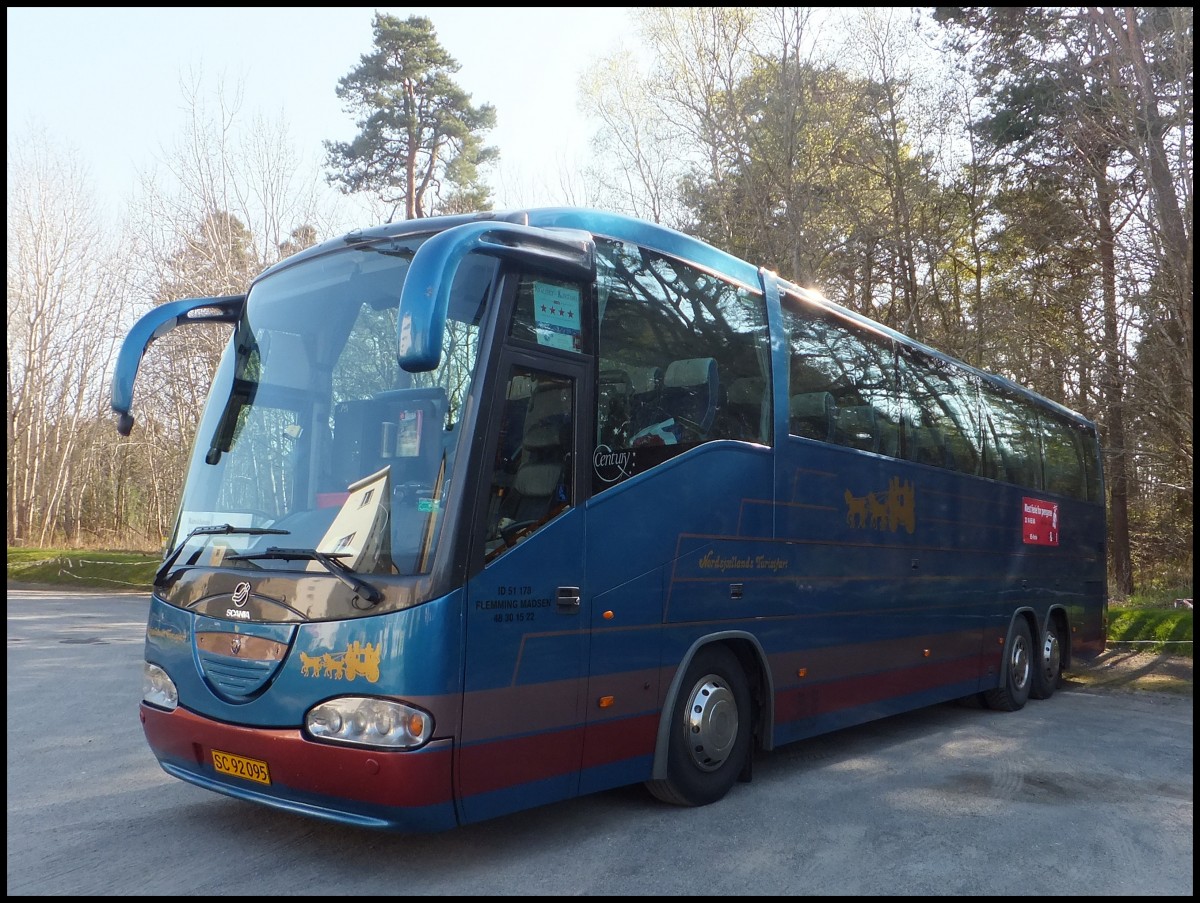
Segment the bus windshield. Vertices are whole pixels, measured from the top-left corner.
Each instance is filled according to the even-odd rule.
[[[475,254],[460,268],[451,295],[439,366],[430,372],[410,373],[399,368],[397,356],[397,310],[402,284],[416,249],[427,236],[408,236],[343,248],[269,272],[249,292],[244,313],[220,361],[197,433],[171,548],[178,563],[322,571],[329,560],[356,573],[415,575],[429,572],[451,486],[461,421],[478,359],[480,320],[496,263]],[[272,549],[314,554],[256,554]]]

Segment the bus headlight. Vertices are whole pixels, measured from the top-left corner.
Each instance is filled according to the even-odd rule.
[[[379,748],[413,749],[427,742],[433,733],[433,719],[430,714],[413,706],[389,700],[370,697],[343,697],[324,702],[309,710],[305,718],[306,729],[313,739],[329,742]]]
[[[156,665],[145,661],[143,671],[143,702],[168,711],[174,710],[178,704],[178,693],[175,684],[164,670]]]

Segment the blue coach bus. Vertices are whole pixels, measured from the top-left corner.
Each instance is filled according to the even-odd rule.
[[[194,443],[176,525],[154,583],[146,633],[142,723],[150,748],[170,775],[227,795],[342,823],[403,831],[440,830],[587,793],[643,781],[656,798],[686,807],[713,803],[750,776],[754,752],[915,708],[969,696],[1008,712],[1053,693],[1071,659],[1098,655],[1106,646],[1105,509],[1097,429],[1086,418],[1003,379],[977,370],[680,232],[606,212],[559,208],[411,220],[352,233],[301,252],[266,270],[243,295],[182,300],[156,307],[131,329],[120,355],[111,398],[121,432],[129,433],[135,376],[146,346],[176,326],[217,322],[233,326]]]

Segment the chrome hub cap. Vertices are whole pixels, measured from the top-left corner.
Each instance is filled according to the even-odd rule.
[[[1053,680],[1059,672],[1061,665],[1061,649],[1056,635],[1053,631],[1046,633],[1042,654],[1042,672],[1047,681]]]
[[[700,679],[690,693],[685,718],[689,739],[688,747],[693,763],[702,771],[715,771],[726,761],[734,746],[738,730],[738,715],[736,701],[730,689],[720,677],[710,674]]]
[[[1010,663],[1011,677],[1013,686],[1018,689],[1022,688],[1029,682],[1031,674],[1030,648],[1027,643],[1018,638],[1013,646]]]

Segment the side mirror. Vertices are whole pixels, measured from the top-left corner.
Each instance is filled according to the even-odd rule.
[[[131,413],[134,384],[141,360],[149,345],[178,326],[190,323],[235,323],[240,319],[246,299],[244,295],[186,299],[161,305],[144,314],[129,331],[119,353],[114,373],[111,394],[111,406],[117,417],[117,430],[123,436],[128,436],[133,427],[134,419]]]
[[[477,252],[527,264],[540,270],[574,281],[592,282],[596,275],[595,246],[591,233],[578,229],[539,228],[499,221],[469,223],[448,229],[426,240],[418,249],[410,265],[401,293],[398,322],[398,355],[400,366],[408,372],[427,371],[438,367],[450,292],[461,261],[470,253]]]

